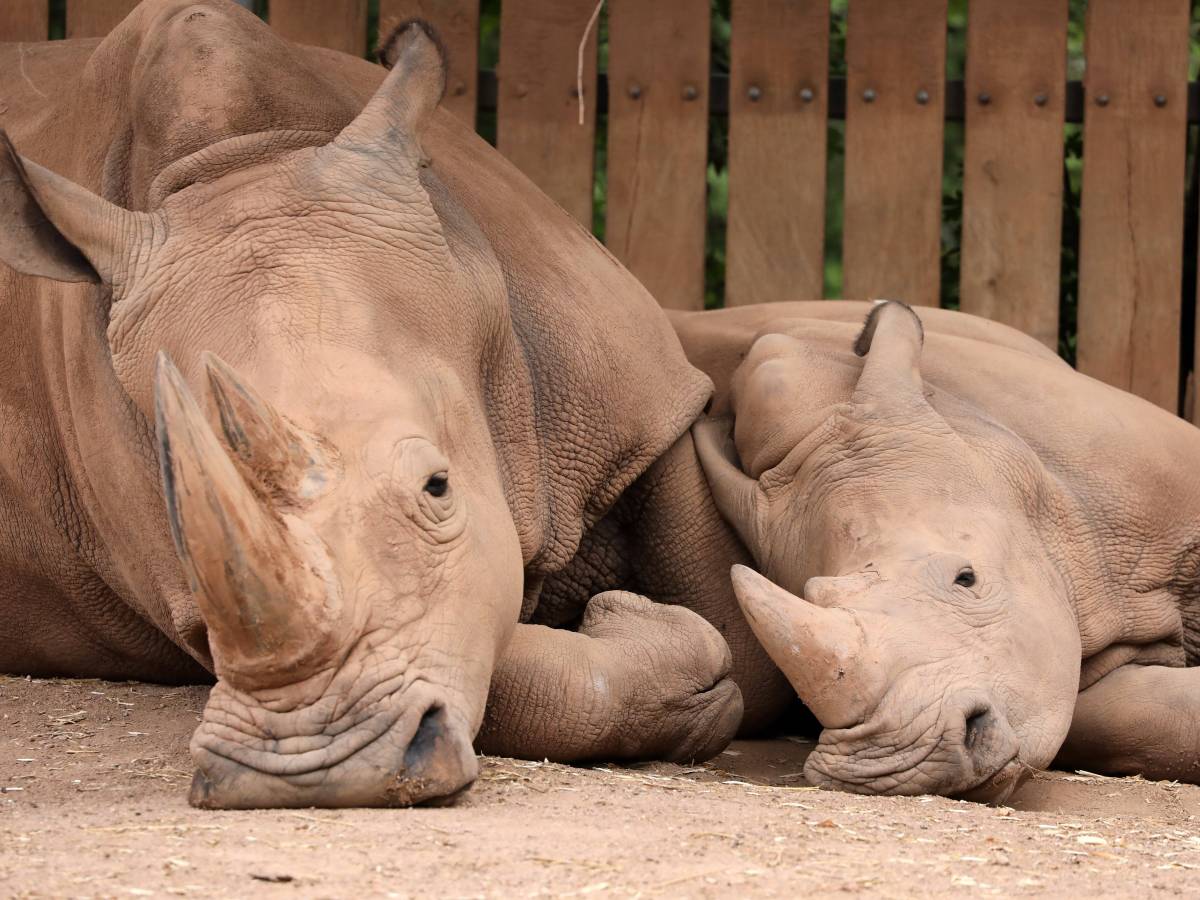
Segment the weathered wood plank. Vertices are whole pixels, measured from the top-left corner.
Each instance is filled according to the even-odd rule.
[[[732,6],[731,79],[729,137],[729,205],[726,248],[726,305],[735,305],[797,299],[818,299],[823,296],[829,21],[829,3],[816,0],[740,0]]]
[[[961,309],[1017,327],[1055,350],[1058,342],[1062,207],[1062,177],[1068,0],[972,0],[969,7],[966,86],[966,128],[961,285]]]
[[[1083,195],[1081,213],[1080,285],[1077,365],[1081,371],[1139,395],[1173,412],[1178,410],[1189,21],[1189,0],[1090,0],[1088,11]]]
[[[641,0],[611,0],[609,7],[609,114],[606,243],[664,307],[703,309],[709,52],[710,30],[708,0],[677,0],[671,4],[646,3]]]
[[[446,49],[448,61],[448,79],[443,105],[473,127],[476,119],[480,0],[380,0],[380,40],[384,39],[399,23],[411,18],[420,18],[430,23],[437,31]]]
[[[278,33],[297,43],[324,47],[363,57],[366,53],[368,0],[270,0],[268,11],[269,22]]]
[[[48,0],[6,0],[0,8],[0,41],[41,41],[47,39],[49,31]]]
[[[141,0],[67,0],[66,9],[66,38],[103,37],[124,19]]]
[[[497,148],[549,195],[587,227],[591,226],[594,159],[596,60],[596,27],[589,38],[584,55],[585,124],[579,125],[579,101],[576,90],[578,48],[596,4],[595,0],[505,0],[501,9]]]
[[[940,292],[940,230],[947,0],[853,0],[849,8],[847,47],[848,78],[843,249],[844,293],[847,297],[901,299],[915,304],[938,305]]]

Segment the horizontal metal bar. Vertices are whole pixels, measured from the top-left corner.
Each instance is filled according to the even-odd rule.
[[[964,82],[959,79],[945,82],[945,117],[947,121],[960,122],[965,119],[966,98]],[[1084,115],[1085,91],[1081,81],[1069,81],[1065,87],[1065,122],[1072,124],[1082,124]],[[710,114],[719,117],[727,116],[729,108],[729,75],[722,73],[712,74],[710,81]],[[480,109],[493,112],[497,107],[498,86],[496,74],[492,69],[479,72],[478,92]],[[829,80],[829,119],[844,120],[846,112],[846,79],[834,78]],[[1200,82],[1189,82],[1188,87],[1188,124],[1200,124]],[[608,111],[608,81],[605,72],[598,75],[598,111],[602,114]]]

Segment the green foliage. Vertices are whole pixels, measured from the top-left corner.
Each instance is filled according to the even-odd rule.
[[[48,36],[50,40],[59,40],[65,38],[66,0],[51,0],[49,10],[49,34]]]
[[[1078,282],[1078,253],[1083,150],[1082,128],[1069,124],[1064,131],[1064,144],[1060,354],[1069,361],[1075,361]],[[705,275],[705,306],[710,308],[722,306],[725,281],[725,244],[729,191],[727,162],[728,120],[714,115],[709,122]],[[962,123],[947,123],[944,142],[940,272],[943,306],[958,307],[961,260],[964,137]],[[845,171],[845,128],[843,122],[831,121],[828,128],[824,292],[829,298],[842,295],[843,198]],[[962,79],[965,73],[968,0],[947,0],[947,79]],[[602,241],[605,230],[607,175],[607,119],[597,116],[592,229]],[[730,65],[731,0],[711,0],[711,67],[715,73],[728,73]],[[1067,77],[1073,81],[1083,78],[1085,67],[1084,57],[1086,0],[1069,0]],[[481,0],[479,60],[481,68],[495,70],[499,61],[500,0]],[[850,0],[830,0],[830,77],[846,77],[847,16]],[[1192,15],[1189,75],[1194,80],[1200,72],[1200,18]],[[51,0],[50,38],[64,37],[66,0]],[[601,71],[607,70],[608,48],[607,8],[602,11],[598,26],[598,60]],[[480,111],[478,129],[487,140],[496,141],[495,111]],[[377,37],[379,0],[368,0],[369,38],[372,47]],[[269,0],[251,0],[251,9],[266,18]],[[1190,147],[1188,172],[1192,173],[1195,148]],[[1194,261],[1189,253],[1189,278],[1194,279]],[[1193,198],[1198,186],[1189,184],[1189,197]]]

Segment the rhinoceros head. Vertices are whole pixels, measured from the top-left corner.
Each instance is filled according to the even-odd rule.
[[[1047,542],[1062,523],[1046,474],[1031,449],[1004,428],[986,419],[954,416],[955,428],[930,405],[918,366],[924,335],[917,315],[900,303],[876,306],[855,348],[866,359],[848,403],[788,422],[788,400],[812,389],[812,351],[786,335],[761,337],[734,379],[737,445],[756,478],[742,472],[712,429],[698,433],[699,450],[719,507],[740,533],[765,576],[740,566],[733,570],[735,592],[756,635],[825,729],[804,770],[813,783],[864,793],[939,793],[994,800],[1008,796],[1024,772],[1048,765],[1067,733],[1078,685],[1080,640],[1066,586],[1049,558]]]
[[[0,239],[4,259],[21,271],[65,281],[97,282],[111,294],[107,331],[114,371],[125,393],[155,427],[170,528],[199,613],[218,679],[191,747],[199,768],[191,800],[211,807],[399,805],[452,795],[473,781],[478,767],[471,743],[480,723],[493,664],[518,619],[523,590],[522,553],[486,408],[495,395],[518,404],[520,388],[485,378],[480,355],[511,339],[501,267],[474,222],[426,168],[419,138],[444,88],[444,64],[435,40],[417,23],[394,38],[394,67],[367,107],[333,140],[246,166],[243,138],[202,150],[193,184],[168,195],[149,212],[130,212],[21,157],[5,139],[0,183],[8,226]],[[295,139],[282,133],[257,137],[268,144]]]

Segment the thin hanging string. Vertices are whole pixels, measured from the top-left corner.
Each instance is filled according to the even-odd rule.
[[[577,67],[577,93],[579,104],[579,125],[585,125],[585,101],[583,87],[584,54],[587,41],[594,26],[597,21],[605,0],[598,0],[594,10],[589,19],[578,48]]]

